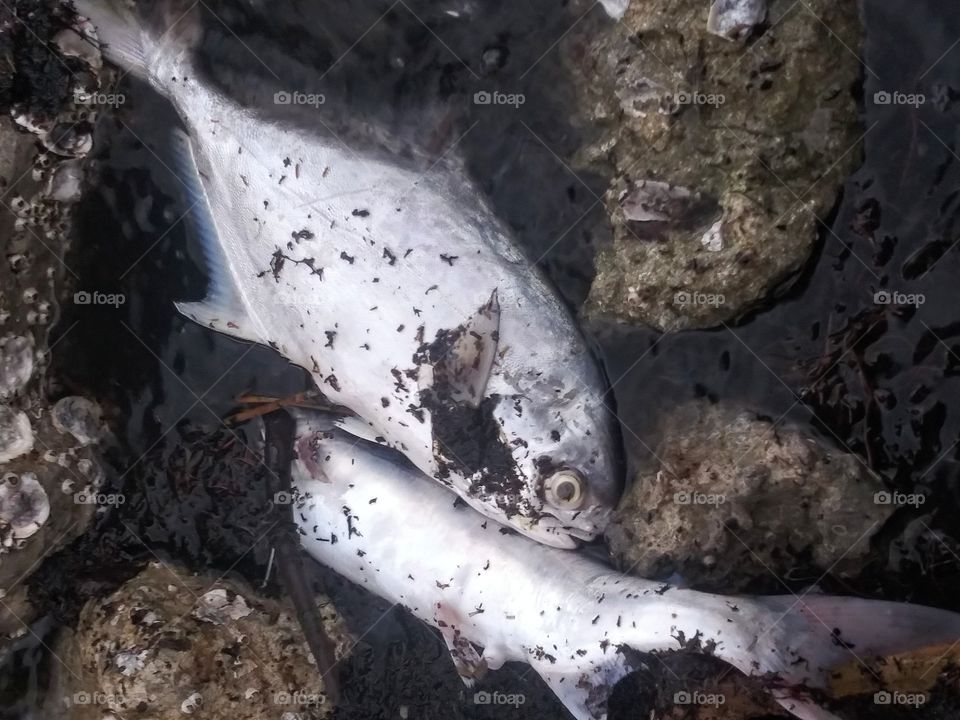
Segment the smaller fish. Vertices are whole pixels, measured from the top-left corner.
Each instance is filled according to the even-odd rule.
[[[529,662],[577,720],[603,720],[612,685],[633,670],[628,649],[644,652],[678,649],[682,645],[702,648],[749,675],[760,676],[784,708],[803,720],[839,720],[814,702],[803,688],[824,689],[834,668],[854,661],[960,640],[960,614],[916,605],[826,596],[729,597],[681,589],[619,573],[584,555],[545,546],[501,528],[468,507],[455,507],[454,496],[417,472],[398,453],[345,436],[320,414],[298,414],[297,455],[291,474],[298,496],[294,510],[304,549],[317,560],[388,601],[398,603],[442,633],[457,671],[467,684],[509,661]]]

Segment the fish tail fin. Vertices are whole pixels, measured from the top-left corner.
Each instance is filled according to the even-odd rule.
[[[721,601],[716,616],[705,606],[697,611],[698,619],[692,626],[704,630],[703,638],[717,638],[710,653],[749,676],[757,677],[758,688],[766,688],[780,705],[800,720],[841,720],[821,702],[837,671],[850,666],[876,667],[878,659],[960,641],[960,614],[918,605],[841,597],[808,595],[743,598],[710,597],[709,605]],[[612,686],[632,671],[644,667],[647,661],[624,651],[649,645],[649,628],[633,630],[636,625],[617,622],[616,628],[607,628],[603,637],[611,646],[600,655],[594,651],[577,661],[576,668],[535,657],[530,663],[577,720],[600,720],[606,716],[606,705]]]
[[[752,599],[759,608],[756,642],[751,647],[722,651],[718,649],[717,655],[748,675],[769,675],[777,679],[778,688],[771,691],[778,702],[801,720],[834,720],[836,716],[797,690],[805,688],[826,689],[832,675],[841,667],[855,664],[868,670],[872,662],[878,659],[960,641],[960,614],[930,607],[901,603],[844,597],[807,595],[802,597],[776,596]]]
[[[129,0],[73,0],[78,13],[91,21],[96,29],[101,51],[107,60],[133,75],[158,87],[162,85],[161,80],[176,72],[176,68],[186,63],[188,53],[201,37],[202,29],[197,4],[187,5],[181,0],[162,0],[150,12],[151,18],[142,18]]]
[[[960,614],[931,607],[903,603],[844,597],[807,595],[802,597],[780,596],[754,598],[754,602],[768,610],[768,625],[758,642],[754,656],[742,664],[750,665],[749,674],[775,672],[788,681],[822,687],[832,671],[841,665],[912,651],[935,645],[960,641]],[[771,641],[775,652],[769,652]]]

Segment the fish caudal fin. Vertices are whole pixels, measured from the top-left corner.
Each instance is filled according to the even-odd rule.
[[[164,77],[177,72],[176,68],[184,62],[185,55],[201,36],[202,28],[196,3],[184,5],[182,0],[162,0],[154,5],[149,23],[145,24],[131,4],[122,0],[74,0],[74,6],[79,14],[89,19],[95,27],[102,52],[107,60],[128,72],[160,88]]]
[[[78,13],[88,18],[95,25],[102,52],[109,61],[142,79],[148,79],[148,49],[150,42],[132,8],[119,0],[74,0],[74,5]]]
[[[919,605],[852,598],[809,595],[804,597],[780,596],[753,599],[754,603],[766,611],[766,618],[758,622],[756,643],[749,651],[717,652],[720,657],[750,675],[774,674],[782,683],[799,690],[782,687],[773,693],[780,704],[801,720],[832,720],[837,717],[803,695],[803,688],[827,689],[832,674],[841,667],[855,665],[863,668],[864,673],[876,674],[870,668],[878,659],[960,641],[960,614]]]
[[[706,606],[698,612],[704,637],[718,639],[709,653],[754,678],[783,707],[799,720],[841,720],[838,716],[819,703],[817,698],[829,697],[837,672],[853,668],[862,669],[863,676],[872,676],[891,656],[945,646],[960,641],[960,614],[918,605],[841,597],[808,595],[741,598],[709,596],[711,604],[719,600],[736,614],[723,611],[712,621]],[[550,657],[530,659],[530,663],[577,720],[604,720],[607,716],[607,702],[614,685],[632,671],[648,665],[657,672],[664,663],[647,662],[629,650],[649,643],[649,630],[619,621],[615,629],[608,628],[603,637],[607,647],[600,655],[592,651],[573,668]]]

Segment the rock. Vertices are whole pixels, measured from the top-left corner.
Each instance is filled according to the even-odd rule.
[[[640,472],[624,497],[606,534],[616,562],[643,577],[665,577],[677,572],[685,583],[706,590],[732,592],[743,589],[749,581],[771,572],[782,578],[809,557],[818,567],[840,575],[856,573],[869,551],[869,541],[893,512],[882,483],[852,455],[840,453],[809,437],[800,429],[776,426],[747,412],[700,404],[680,408],[664,423],[662,444],[656,449],[657,466]]]
[[[613,226],[613,243],[599,251],[595,276],[585,312],[668,331],[712,327],[739,318],[786,285],[808,261],[817,241],[817,218],[826,215],[836,201],[838,186],[859,161],[858,140],[862,133],[854,90],[862,72],[855,51],[862,41],[856,3],[813,0],[798,7],[788,0],[714,0],[648,0],[632,2],[619,23],[600,22],[590,13],[564,41],[563,53],[580,96],[585,136],[596,137],[574,160],[578,167],[615,176],[605,201]],[[750,43],[729,42],[750,33]]]
[[[248,586],[236,582],[192,576],[182,569],[154,562],[109,597],[90,602],[82,609],[76,630],[55,649],[66,665],[53,683],[57,691],[48,695],[46,713],[62,720],[98,720],[116,715],[127,720],[181,720],[187,714],[211,720],[254,720],[287,717],[309,720],[328,716],[332,709],[324,696],[323,685],[290,604],[259,597]],[[354,644],[336,610],[322,597],[317,601],[325,627],[335,644],[338,660]]]
[[[91,40],[92,26],[76,17],[70,3],[53,0],[0,5],[0,53],[10,61],[0,64],[0,189],[5,199],[0,206],[0,245],[7,262],[0,263],[0,461],[2,465],[0,492],[0,658],[28,636],[38,610],[28,586],[31,574],[49,557],[82,534],[98,509],[97,501],[120,502],[123,496],[99,494],[103,472],[90,441],[101,436],[99,421],[91,423],[88,400],[75,405],[74,412],[60,413],[58,423],[78,435],[60,433],[53,423],[50,392],[55,392],[57,378],[50,373],[50,326],[57,318],[60,299],[72,293],[67,263],[72,212],[86,165],[77,159],[90,149],[94,120],[102,102],[119,101],[116,95],[99,93],[101,81],[112,74],[102,67],[99,50]]]
[[[52,410],[52,421],[58,431],[72,435],[80,445],[84,446],[92,444],[100,440],[105,434],[100,408],[94,403],[86,398],[75,396],[68,396],[57,401]]]
[[[5,405],[0,405],[0,464],[8,462],[29,452],[33,449],[34,440],[32,428],[29,419],[25,413],[11,408]]]

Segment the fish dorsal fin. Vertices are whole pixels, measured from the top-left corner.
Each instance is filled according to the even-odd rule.
[[[261,343],[265,342],[265,334],[252,318],[244,302],[228,258],[224,251],[205,189],[202,182],[192,142],[184,130],[177,128],[172,132],[171,145],[175,173],[184,187],[184,197],[187,208],[184,216],[200,242],[209,277],[207,296],[201,302],[185,302],[175,303],[178,311],[198,323],[235,337]]]
[[[496,357],[499,337],[500,309],[497,290],[494,290],[489,299],[467,322],[449,350],[440,361],[443,366],[443,376],[448,386],[452,400],[478,406],[485,393],[487,383],[491,374]]]

